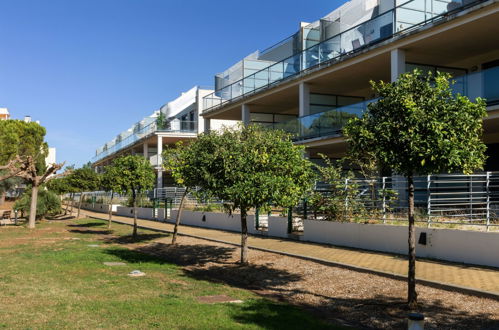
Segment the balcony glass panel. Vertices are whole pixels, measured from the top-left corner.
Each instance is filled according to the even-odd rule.
[[[295,140],[303,140],[326,136],[330,136],[341,135],[341,130],[346,123],[353,117],[360,117],[368,104],[376,101],[376,99],[355,103],[347,105],[280,123],[273,125],[277,129],[281,129],[291,134]],[[478,97],[485,98],[489,106],[499,104],[499,66],[483,71],[457,77],[452,79],[456,83],[451,86],[454,92],[466,96],[473,101]],[[358,101],[358,98],[338,96],[338,104],[344,103]]]
[[[283,74],[283,64],[284,63],[280,62],[269,67],[269,83],[272,83],[276,81],[282,80],[284,75]]]
[[[489,104],[499,104],[499,66],[484,71],[483,78],[484,91],[483,96]]]
[[[210,109],[245,94],[253,92],[258,89],[265,88],[278,81],[295,75],[320,63],[338,58],[345,54],[359,49],[390,37],[395,33],[400,33],[439,18],[443,14],[449,11],[458,10],[464,5],[486,1],[484,0],[412,0],[408,1],[402,0],[396,0],[394,9],[389,10],[379,16],[369,20],[320,42],[317,34],[319,30],[306,30],[311,38],[312,43],[305,43],[308,48],[275,64],[258,61],[254,64],[248,60],[247,73],[256,72],[232,84],[240,86],[237,88],[233,87],[228,90],[218,90],[213,94],[220,97],[225,101],[202,103],[206,106],[203,110]]]

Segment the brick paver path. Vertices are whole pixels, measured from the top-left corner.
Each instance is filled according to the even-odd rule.
[[[386,253],[372,252],[312,243],[255,236],[250,236],[248,240],[249,246],[253,248],[269,250],[281,253],[299,256],[364,269],[401,276],[407,275],[407,260],[400,256]],[[438,261],[417,260],[417,279],[492,293],[499,297],[499,269],[442,262]],[[232,232],[194,227],[180,225],[179,234],[220,241],[232,244],[240,244],[240,234]],[[171,232],[173,228],[172,224],[139,219],[138,224],[142,227]],[[113,216],[113,221],[128,224],[133,224],[133,218]],[[107,220],[107,215],[85,210],[86,215]]]

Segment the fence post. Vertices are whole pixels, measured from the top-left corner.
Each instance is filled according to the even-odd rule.
[[[347,177],[345,180],[345,190],[344,188],[345,194],[345,206],[344,219],[342,220],[346,220],[347,216],[348,208],[348,184],[349,180]]]
[[[255,213],[255,228],[257,231],[260,227],[259,222],[259,208],[256,208]]]
[[[473,221],[473,176],[471,173],[470,178],[470,187],[469,191],[470,195],[470,209],[469,220],[471,224]]]
[[[427,227],[430,228],[431,226],[431,193],[430,189],[431,185],[431,175],[428,175],[427,178]]]
[[[291,206],[288,211],[288,226],[287,230],[288,234],[291,234],[292,232],[292,212],[293,208]]]
[[[308,206],[307,199],[306,197],[303,201],[303,211],[304,215],[303,216],[303,220],[307,220],[308,216]]]
[[[383,223],[386,223],[386,177],[382,177],[382,205]]]
[[[490,180],[490,172],[487,172],[486,175],[486,218],[486,229],[487,233],[489,231],[490,223],[490,192],[489,188]]]

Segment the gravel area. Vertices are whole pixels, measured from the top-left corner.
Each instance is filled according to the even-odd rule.
[[[139,244],[132,247],[143,252],[160,256],[167,261],[182,265],[186,276],[227,284],[237,287],[251,290],[262,296],[290,303],[311,311],[320,317],[334,322],[350,325],[356,328],[379,329],[403,329],[407,326],[406,316],[409,311],[405,308],[406,290],[406,282],[382,276],[326,265],[311,261],[265,252],[250,250],[250,266],[238,265],[239,249],[230,245],[182,236],[178,238],[179,244],[173,248],[170,244],[170,238],[160,239],[148,244]],[[440,289],[418,284],[419,304],[419,311],[426,316],[426,329],[499,329],[499,300]]]

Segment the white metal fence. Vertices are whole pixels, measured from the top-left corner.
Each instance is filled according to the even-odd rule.
[[[416,221],[425,222],[430,226],[434,224],[483,226],[488,230],[492,227],[499,227],[499,172],[487,172],[469,175],[455,174],[443,174],[414,177],[415,193]],[[327,184],[318,184],[315,190],[326,195],[334,193],[334,189],[350,189],[354,191],[352,196],[344,198],[345,209],[352,208],[348,213],[348,217],[357,219],[374,220],[385,222],[394,221],[407,221],[407,180],[400,176],[369,179],[360,178],[346,179],[333,185]]]

